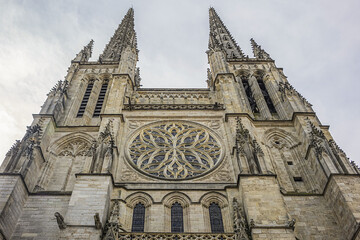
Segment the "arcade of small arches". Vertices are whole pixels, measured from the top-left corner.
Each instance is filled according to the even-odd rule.
[[[229,224],[227,220],[229,216],[228,202],[226,197],[222,194],[217,192],[210,192],[203,195],[198,202],[192,202],[189,196],[181,192],[171,192],[164,196],[161,202],[154,202],[153,198],[148,193],[143,192],[139,192],[129,195],[125,200],[126,204],[128,208],[128,212],[127,216],[131,216],[131,221],[129,218],[131,232],[152,232],[148,222],[151,218],[151,213],[154,214],[150,209],[155,205],[161,204],[164,208],[165,219],[164,230],[166,232],[179,233],[188,232],[190,228],[189,223],[190,211],[194,211],[194,207],[200,207],[203,211],[204,221],[206,232],[217,233],[223,233],[229,230]]]

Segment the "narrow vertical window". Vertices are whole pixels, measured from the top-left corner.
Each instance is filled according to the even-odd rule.
[[[210,222],[211,228],[211,232],[214,233],[223,233],[224,231],[223,222],[222,217],[221,210],[218,204],[214,203],[211,203],[209,207]]]
[[[83,98],[79,109],[77,115],[77,117],[82,117],[84,114],[89,98],[94,84],[93,81],[89,81],[88,85],[87,87]]]
[[[262,77],[258,77],[257,81],[266,102],[270,112],[272,113],[276,113],[276,110],[269,95],[264,83],[262,79],[260,78]]]
[[[145,214],[145,206],[141,203],[137,203],[139,204],[136,204],[134,209],[133,212],[132,228],[132,232],[144,232]]]
[[[108,85],[108,81],[106,80],[102,85],[98,98],[95,108],[94,112],[93,117],[98,117],[100,115],[103,104],[107,90]]]
[[[183,221],[183,209],[181,205],[177,202],[176,202],[172,205],[171,210],[171,232],[174,232],[179,233],[184,232]]]
[[[245,75],[241,76],[242,83],[246,94],[252,111],[255,113],[259,113],[259,109],[258,108],[255,100],[252,93],[248,80],[247,76],[243,76]]]

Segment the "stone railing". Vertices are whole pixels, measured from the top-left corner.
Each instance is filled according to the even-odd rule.
[[[223,104],[216,103],[214,104],[124,104],[124,110],[174,110],[223,110],[225,109]]]
[[[118,239],[121,240],[141,240],[145,239],[148,240],[211,240],[209,239],[218,240],[235,240],[235,234],[231,233],[127,233],[121,232],[123,233],[118,233]]]

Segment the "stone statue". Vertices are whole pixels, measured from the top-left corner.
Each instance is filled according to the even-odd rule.
[[[235,239],[238,240],[251,240],[251,236],[246,219],[243,213],[243,209],[240,207],[238,202],[236,198],[233,198],[233,211],[234,225]]]
[[[97,229],[102,229],[102,224],[100,220],[99,213],[97,213],[94,215],[95,227]]]
[[[64,218],[59,212],[55,212],[54,216],[56,217],[57,223],[59,227],[59,229],[65,229],[67,226],[65,222],[64,223]]]

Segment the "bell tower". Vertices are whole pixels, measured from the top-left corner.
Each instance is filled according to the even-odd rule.
[[[21,140],[17,140],[7,154],[0,168],[0,239],[94,239],[109,240],[132,239],[233,239],[249,240],[284,239],[359,239],[360,226],[360,171],[356,164],[348,159],[332,137],[327,126],[321,124],[310,104],[289,82],[282,69],[277,66],[268,52],[254,40],[250,39],[253,56],[245,55],[213,7],[209,9],[209,32],[207,88],[142,88],[140,70],[136,65],[139,53],[134,23],[134,9],[130,8],[96,62],[90,59],[94,45],[93,39],[83,47],[71,62],[65,78],[57,82],[49,92],[39,114],[34,114],[34,119]]]

